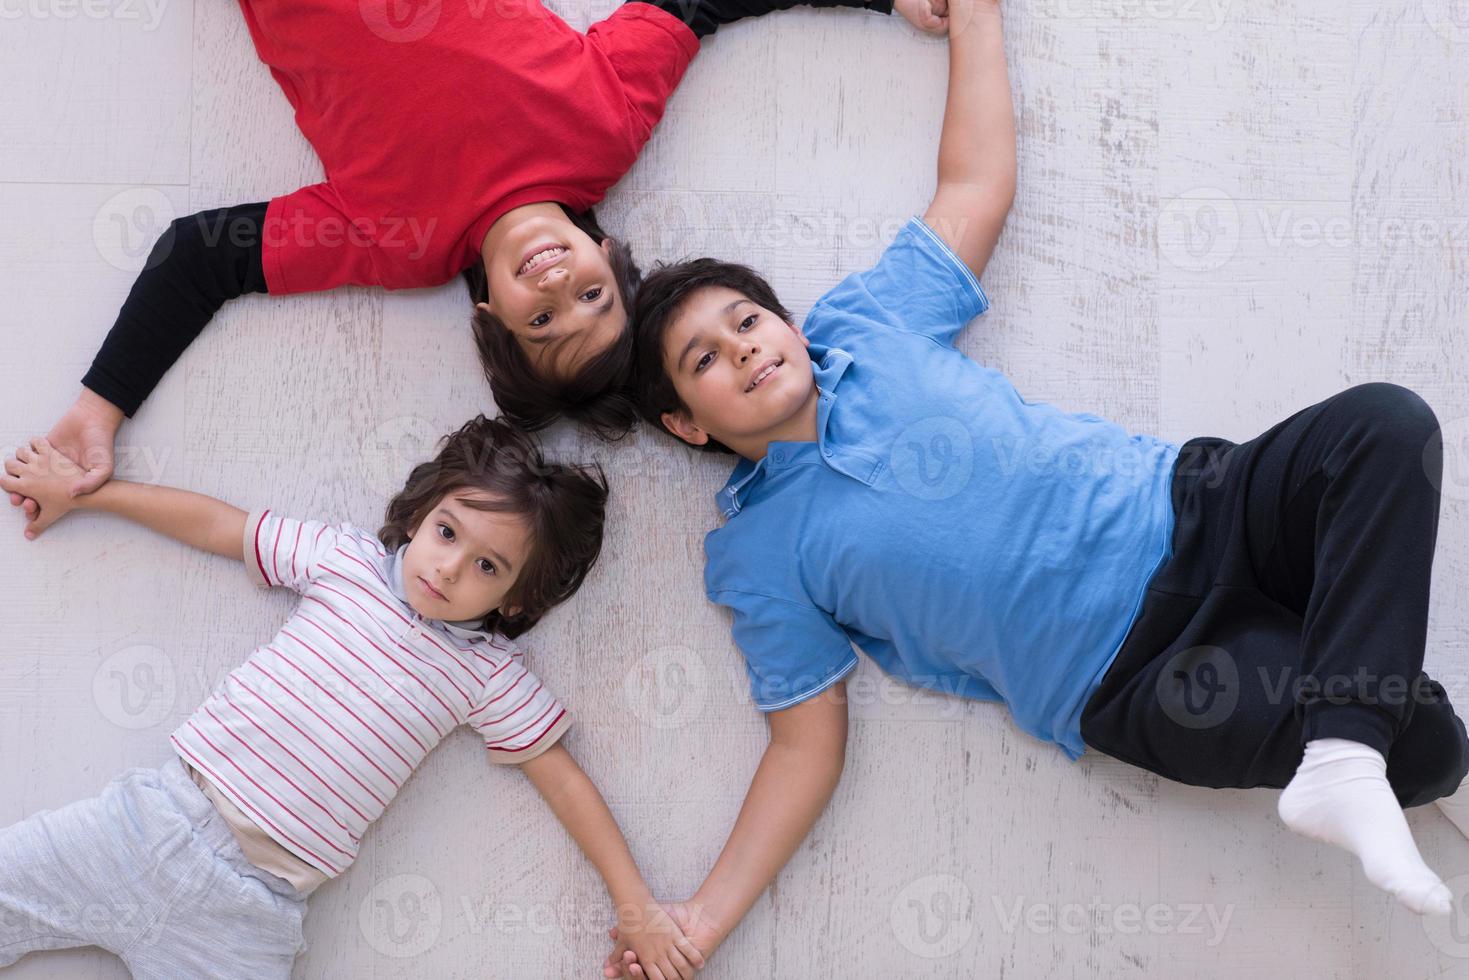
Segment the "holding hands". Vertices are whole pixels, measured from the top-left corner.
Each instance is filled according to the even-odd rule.
[[[76,401],[53,427],[47,437],[48,446],[71,464],[66,473],[66,496],[92,493],[112,477],[114,466],[114,445],[116,434],[124,418],[122,411],[110,402],[85,387]],[[42,503],[29,494],[6,485],[11,505],[22,507],[28,521],[35,523]],[[61,515],[57,514],[36,530],[37,534]],[[14,457],[7,464],[7,475],[11,475],[9,463],[17,461]]]
[[[940,36],[948,31],[949,4],[948,0],[894,0],[893,8],[906,20],[916,28],[924,33]]]
[[[36,438],[16,449],[15,454],[4,462],[4,475],[0,477],[0,487],[9,492],[14,505],[24,500],[27,523],[24,533],[27,539],[33,539],[75,507],[71,488],[84,473],[77,464],[60,452],[45,438]]]
[[[642,923],[630,921],[626,914],[621,916],[619,926],[610,930],[609,935],[616,945],[604,962],[603,976],[611,980],[618,978],[650,978],[654,980],[690,980],[695,970],[704,968],[707,955],[712,954],[723,938],[723,934],[707,913],[693,901],[652,906],[647,921]],[[687,972],[669,973],[660,960],[645,954],[643,935],[668,931],[680,937],[677,948],[684,952],[686,960],[693,967]]]
[[[691,980],[705,965],[704,949],[712,950],[714,944],[709,930],[699,931],[699,918],[688,903],[662,905],[655,903],[643,907],[627,906],[619,908],[619,925],[608,931],[616,946],[604,961],[604,977],[649,978],[653,980]]]

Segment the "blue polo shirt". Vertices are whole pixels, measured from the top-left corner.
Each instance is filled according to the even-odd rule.
[[[848,277],[818,301],[805,322],[819,398],[816,442],[772,442],[764,460],[741,460],[717,498],[726,522],[705,537],[708,598],[733,610],[733,637],[745,657],[754,703],[765,712],[787,708],[819,693],[856,668],[855,644],[885,671],[916,685],[970,698],[1004,701],[1023,732],[1058,744],[1073,760],[1085,751],[1079,730],[1080,711],[1110,665],[1138,611],[1147,583],[1169,554],[1173,522],[1169,483],[1179,445],[1128,431],[1101,418],[1023,399],[1000,372],[969,359],[954,347],[959,330],[990,305],[974,275],[926,224],[914,217],[871,269]]]

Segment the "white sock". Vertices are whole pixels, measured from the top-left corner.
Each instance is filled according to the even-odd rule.
[[[1464,780],[1453,794],[1435,801],[1439,808],[1465,837],[1469,839],[1469,775]]]
[[[1367,879],[1419,914],[1448,915],[1452,910],[1452,893],[1422,860],[1386,775],[1386,761],[1379,752],[1359,742],[1336,738],[1307,741],[1302,763],[1279,799],[1278,810],[1281,819],[1295,832],[1345,849],[1358,856]]]

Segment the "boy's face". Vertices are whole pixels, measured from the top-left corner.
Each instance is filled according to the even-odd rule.
[[[513,334],[533,368],[544,377],[565,378],[611,346],[627,327],[627,316],[610,262],[611,240],[605,239],[600,245],[566,218],[534,214],[515,221],[502,232],[493,251],[482,255],[487,275],[489,302],[479,307],[497,316]]]
[[[433,506],[411,535],[403,563],[403,585],[411,606],[424,618],[453,621],[476,620],[499,608],[523,568],[531,550],[530,532],[520,515],[501,511],[482,511],[466,505],[465,500],[489,500],[488,496],[476,490],[452,491]],[[503,610],[512,615],[516,610]]]
[[[663,366],[689,413],[664,413],[663,421],[672,433],[693,444],[704,444],[711,436],[740,453],[742,445],[757,444],[780,432],[808,403],[815,385],[806,339],[799,328],[729,287],[709,286],[690,294],[677,310],[663,337]]]

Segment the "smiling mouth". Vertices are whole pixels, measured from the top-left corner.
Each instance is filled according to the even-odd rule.
[[[527,255],[516,273],[517,277],[522,277],[530,274],[549,264],[558,260],[569,252],[569,248],[561,245],[541,245]]]
[[[765,365],[752,379],[746,389],[746,393],[752,391],[768,379],[775,371],[779,367],[783,364],[783,358],[778,358]]]
[[[429,584],[424,578],[420,576],[419,581],[427,592],[432,596],[441,600],[446,601],[446,597],[440,592]]]

